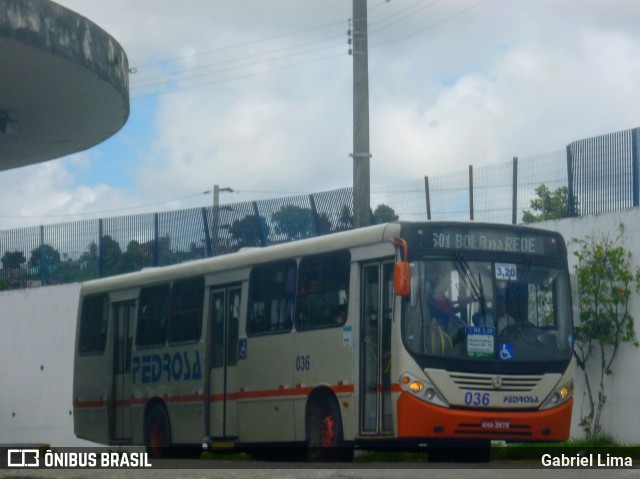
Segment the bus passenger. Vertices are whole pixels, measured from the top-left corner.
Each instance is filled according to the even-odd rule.
[[[335,317],[334,320],[336,324],[340,325],[344,325],[347,319],[347,304],[343,304],[338,307],[338,313]]]

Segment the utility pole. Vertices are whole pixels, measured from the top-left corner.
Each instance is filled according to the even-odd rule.
[[[354,211],[354,227],[358,228],[370,225],[370,161],[371,155],[369,149],[369,109],[368,76],[368,50],[367,27],[367,0],[353,0],[353,152],[353,177]]]
[[[213,193],[213,205],[214,209],[218,209],[219,207],[219,196],[220,192],[228,192],[233,193],[234,191],[232,188],[228,187],[220,188],[219,185],[215,184],[212,191]],[[207,192],[204,193],[208,193],[208,190]]]
[[[221,189],[218,184],[215,184],[213,188],[213,224],[212,228],[214,235],[214,247],[217,247],[219,238],[219,210],[220,212],[219,198],[220,192],[234,192],[233,188],[225,187]]]

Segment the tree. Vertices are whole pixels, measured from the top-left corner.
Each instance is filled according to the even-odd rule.
[[[538,197],[531,200],[530,205],[533,212],[526,209],[523,213],[523,222],[527,224],[549,220],[559,219],[567,217],[569,213],[568,204],[568,187],[565,186],[557,188],[553,193],[544,183],[535,188],[535,192]]]
[[[61,258],[60,253],[51,246],[47,244],[42,244],[41,246],[32,250],[28,265],[30,267],[38,268],[45,267],[50,271],[56,268],[60,264]]]
[[[8,251],[5,253],[0,261],[1,261],[3,269],[20,269],[25,262],[26,264],[26,259],[23,252],[19,251],[12,252]]]
[[[348,230],[353,229],[354,225],[354,217],[348,205],[343,205],[340,213],[335,231],[344,231]]]
[[[142,245],[136,240],[131,240],[128,244],[125,252],[121,254],[120,261],[121,265],[120,269],[122,273],[141,270],[144,266],[144,255]]]
[[[293,205],[284,205],[276,212],[272,214],[271,219],[274,224],[274,230],[276,234],[282,234],[286,236],[288,240],[295,240],[312,236],[314,229],[313,218],[311,209],[307,208],[303,208]]]
[[[105,277],[121,273],[119,270],[122,252],[119,243],[113,239],[110,235],[104,235],[101,239],[101,258],[103,270],[101,274]]]
[[[631,272],[630,263],[631,253],[618,244],[624,230],[624,225],[620,224],[617,236],[611,240],[608,236],[598,239],[588,236],[583,239],[573,239],[580,248],[574,253],[578,260],[575,270],[577,278],[579,298],[580,322],[574,329],[574,354],[578,367],[582,370],[585,382],[585,394],[587,401],[587,411],[582,410],[580,424],[588,439],[593,439],[601,435],[601,415],[607,401],[606,379],[613,373],[612,366],[618,352],[623,343],[630,343],[636,347],[639,345],[634,332],[634,319],[629,311],[629,301],[632,289],[637,293],[640,289],[640,269]],[[592,384],[593,378],[599,381]]]
[[[168,235],[157,237],[157,254],[158,252],[157,265],[160,266],[164,266],[176,263],[176,255],[171,246],[171,239]],[[150,257],[151,260],[154,257],[153,254]],[[155,244],[152,240],[150,243]]]
[[[385,204],[381,204],[376,207],[373,213],[373,217],[376,224],[379,224],[396,221],[400,218],[395,212],[393,208]]]
[[[237,248],[248,247],[257,247],[261,246],[261,233],[268,237],[270,229],[264,217],[259,216],[259,224],[255,215],[249,215],[240,220],[235,220],[228,229],[237,243]]]

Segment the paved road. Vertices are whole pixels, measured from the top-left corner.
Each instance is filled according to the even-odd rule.
[[[555,479],[559,477],[571,479],[623,479],[640,477],[640,463],[633,468],[578,467],[544,468],[542,462],[506,461],[496,461],[480,464],[431,464],[424,462],[411,463],[407,462],[364,463],[366,456],[357,458],[360,462],[345,464],[313,464],[302,462],[261,462],[250,460],[245,455],[214,456],[208,459],[166,459],[162,460],[150,459],[153,469],[65,469],[7,468],[7,464],[19,462],[21,457],[25,464],[51,464],[51,458],[57,456],[62,459],[75,456],[94,454],[92,449],[84,449],[79,453],[73,450],[37,452],[33,456],[15,456],[9,461],[5,450],[0,458],[0,479],[9,478],[42,479],[49,478],[101,478],[108,479],[151,478],[155,479],[212,478],[239,479],[243,478],[312,479],[375,479],[379,478],[402,479],[430,478],[445,479],[531,479],[545,478]],[[143,458],[143,464],[148,460],[142,448],[131,448],[120,452],[105,452],[102,448],[96,451],[94,457],[119,460],[137,457]],[[606,452],[602,457],[616,456]],[[409,456],[408,460],[420,460]],[[600,457],[595,453],[589,457]],[[64,462],[66,466],[72,463]]]
[[[471,464],[461,468],[454,466],[433,468],[420,464],[403,464],[401,469],[392,464],[366,464],[322,469],[305,467],[298,464],[274,463],[251,463],[252,468],[246,469],[249,464],[222,461],[208,462],[207,466],[214,466],[216,469],[202,469],[203,461],[168,460],[154,462],[154,470],[115,470],[111,469],[93,470],[63,469],[51,470],[28,470],[24,469],[0,470],[0,478],[63,478],[144,479],[148,478],[167,479],[187,478],[191,479],[208,478],[242,479],[246,478],[309,479],[410,479],[422,478],[445,479],[533,479],[544,478],[555,479],[559,477],[570,479],[628,479],[640,477],[639,469],[590,469],[580,468],[546,469],[534,468],[530,465],[513,463],[509,464]]]

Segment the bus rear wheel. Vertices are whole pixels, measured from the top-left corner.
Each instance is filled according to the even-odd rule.
[[[165,408],[160,405],[155,405],[148,412],[145,423],[145,442],[147,451],[152,458],[159,458],[168,457],[171,445],[171,433],[169,421]]]
[[[325,397],[316,402],[311,408],[308,414],[307,421],[307,460],[313,462],[350,462],[353,458],[353,448],[344,444],[343,433],[341,416],[339,407],[336,402],[335,398]]]

